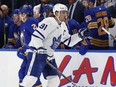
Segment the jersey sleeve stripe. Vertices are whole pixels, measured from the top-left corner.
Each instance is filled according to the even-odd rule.
[[[68,45],[69,45],[71,41],[71,36],[69,39]]]
[[[36,35],[32,34],[33,36],[42,40],[44,40]]]
[[[62,42],[64,43],[70,39],[67,39]]]
[[[34,30],[38,32],[36,33],[39,33],[42,38],[45,39],[44,35],[40,32],[38,30]]]

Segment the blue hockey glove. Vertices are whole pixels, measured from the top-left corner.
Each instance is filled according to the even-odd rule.
[[[90,35],[90,30],[85,27],[83,28],[82,28],[78,30],[78,34],[80,38],[85,39],[89,37]]]
[[[12,49],[14,47],[11,45],[6,45],[1,48],[5,49]]]
[[[22,59],[25,59],[27,55],[25,52],[27,48],[24,46],[22,47],[20,47],[17,52],[17,56]]]
[[[116,40],[114,38],[113,45],[115,48],[116,46]]]
[[[79,53],[82,55],[86,54],[87,51],[90,45],[90,43],[87,39],[82,41],[80,46]]]

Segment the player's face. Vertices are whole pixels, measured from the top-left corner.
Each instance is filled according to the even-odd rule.
[[[87,0],[83,0],[82,3],[86,8],[88,5],[88,4]]]
[[[14,23],[17,24],[20,20],[20,16],[17,14],[13,14],[12,18],[13,18]]]
[[[91,8],[95,6],[94,5],[92,2],[88,2],[88,6]]]
[[[24,13],[20,13],[20,20],[23,22],[27,21],[25,20],[26,16],[26,14]]]
[[[68,16],[68,12],[66,11],[62,11],[61,10],[60,15],[59,17],[60,21],[65,22],[66,21]]]

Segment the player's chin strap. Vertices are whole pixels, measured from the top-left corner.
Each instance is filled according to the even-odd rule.
[[[75,87],[78,87],[73,81],[68,78],[60,71],[50,63],[48,59],[46,59],[46,63],[52,68],[55,70],[68,81]]]

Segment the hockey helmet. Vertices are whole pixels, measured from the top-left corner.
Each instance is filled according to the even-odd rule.
[[[43,7],[43,11],[45,12],[53,10],[53,5],[51,4],[47,4],[47,5]]]
[[[93,2],[91,3],[95,4],[95,0],[87,0],[89,2]]]
[[[24,6],[20,7],[19,11],[21,12],[19,13],[24,13],[29,16],[32,16],[33,14],[33,10],[31,5],[22,5]]]
[[[19,14],[19,9],[16,9],[12,11],[12,15],[17,14]]]
[[[58,12],[63,11],[68,11],[68,9],[66,5],[58,3],[59,4],[56,4],[53,8],[53,13],[55,16],[55,12],[58,11]]]

